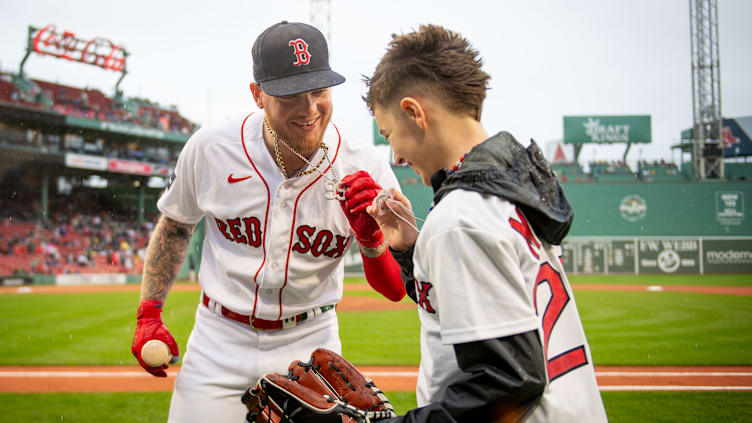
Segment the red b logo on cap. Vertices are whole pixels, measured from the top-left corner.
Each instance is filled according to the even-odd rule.
[[[292,64],[296,67],[309,64],[311,56],[308,50],[308,44],[304,40],[299,38],[299,39],[292,40],[287,44],[294,48],[294,53],[296,57],[296,61]]]

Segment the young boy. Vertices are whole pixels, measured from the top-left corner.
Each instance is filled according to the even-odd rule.
[[[506,131],[489,137],[480,121],[489,75],[484,72],[477,51],[459,34],[434,25],[424,25],[414,32],[394,37],[372,77],[366,79],[368,90],[365,99],[384,137],[390,142],[396,163],[410,165],[434,191],[434,205],[418,235],[407,199],[396,191],[390,191],[391,198],[379,196],[366,210],[377,221],[401,267],[408,294],[418,303],[421,323],[421,361],[417,390],[418,408],[389,422],[478,422],[501,421],[549,422],[601,422],[607,419],[597,385],[589,349],[570,286],[562,266],[560,243],[568,232],[574,212],[535,142],[525,149]],[[354,210],[367,207],[364,201],[348,196],[347,207]]]

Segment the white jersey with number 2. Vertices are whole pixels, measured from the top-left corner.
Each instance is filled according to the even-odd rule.
[[[423,406],[440,400],[448,386],[461,375],[454,353],[453,344],[499,338],[537,330],[547,365],[548,382],[539,404],[527,418],[525,422],[603,422],[607,420],[596,380],[590,352],[571,289],[560,260],[561,249],[538,238],[521,210],[513,204],[501,198],[458,189],[447,194],[429,215],[418,237],[414,255],[414,272],[421,324],[421,362],[417,391],[418,405]]]

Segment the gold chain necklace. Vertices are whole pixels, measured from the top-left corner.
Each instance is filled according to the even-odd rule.
[[[298,176],[303,176],[318,171],[327,181],[325,184],[325,197],[328,199],[341,201],[345,200],[345,189],[342,187],[335,169],[331,161],[328,156],[328,148],[322,140],[320,144],[324,154],[320,161],[316,166],[301,172]],[[282,139],[275,132],[268,123],[265,117],[263,123],[264,128],[270,132],[275,142],[275,158],[278,165],[287,178],[287,174],[279,147],[279,141],[283,144],[302,160],[310,166],[314,166],[311,162],[291,147]],[[324,160],[327,161],[334,177],[330,177],[319,169]]]
[[[263,124],[266,130],[268,130],[274,139],[275,160],[286,178],[287,174],[286,167],[282,158],[279,144],[280,142],[285,145],[288,149],[301,159],[307,164],[312,165],[312,163],[301,154],[295,150],[276,134],[276,133],[270,126],[265,117]],[[325,159],[328,159],[328,148],[322,141],[319,146],[324,150],[324,154],[319,162],[316,166],[300,172],[297,176],[304,176],[317,171]]]

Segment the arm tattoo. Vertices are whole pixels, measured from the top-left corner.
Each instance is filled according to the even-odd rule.
[[[141,300],[152,299],[164,301],[185,259],[189,246],[194,225],[181,223],[162,215],[155,227],[147,249],[144,268],[141,293]]]
[[[374,258],[378,257],[384,253],[388,249],[388,244],[386,239],[382,244],[376,247],[366,247],[362,245],[358,245],[363,256],[370,258]]]

